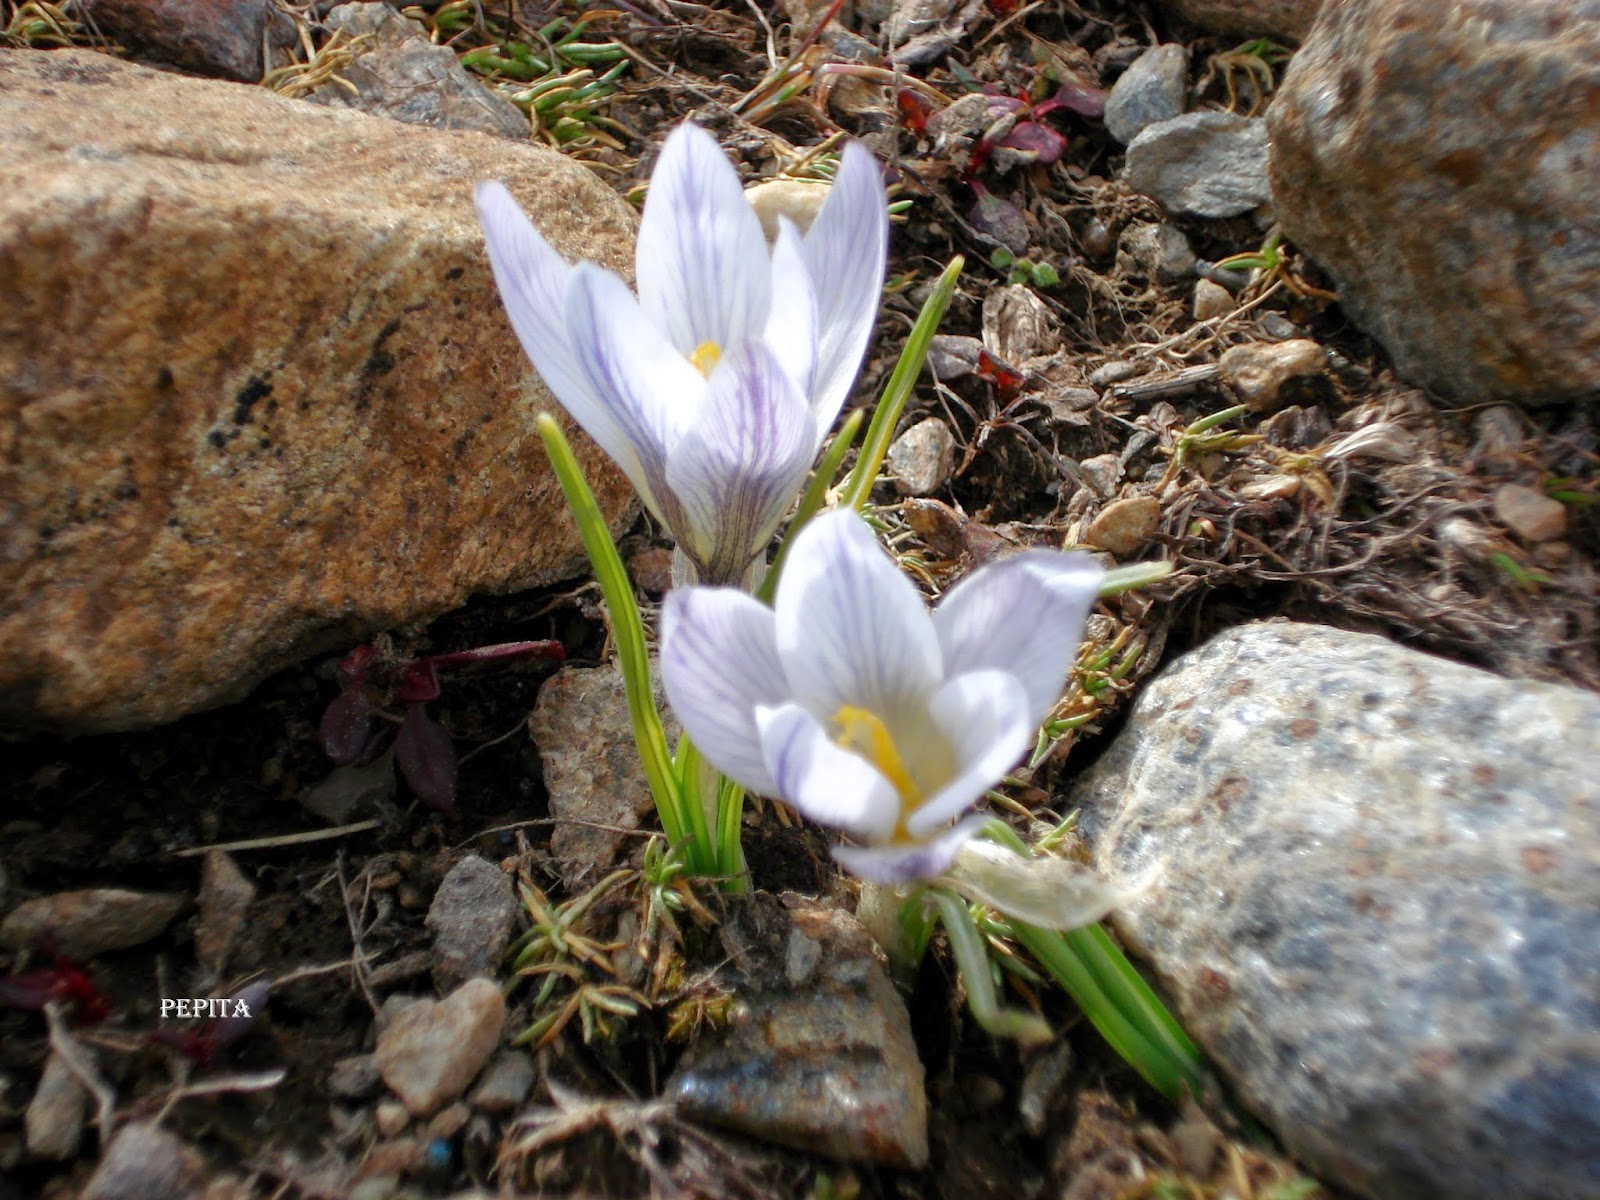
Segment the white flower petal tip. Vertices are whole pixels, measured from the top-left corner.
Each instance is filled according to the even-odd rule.
[[[1094,923],[1113,911],[1136,900],[1153,886],[1154,875],[1148,875],[1131,888],[1115,887],[1084,865],[1061,859],[1024,857],[1007,848],[982,840],[972,840],[960,847],[943,880],[969,900],[983,903],[1010,917],[1049,930],[1068,931]]]
[[[636,246],[637,300],[617,277],[589,263],[570,264],[546,242],[503,185],[484,182],[474,192],[488,255],[509,318],[530,361],[556,399],[628,476],[647,506],[695,562],[699,581],[719,583],[746,579],[799,490],[860,364],[859,350],[845,372],[836,347],[868,337],[871,313],[862,327],[861,303],[820,305],[810,266],[819,246],[829,245],[830,296],[840,297],[839,279],[849,277],[856,292],[881,290],[883,264],[866,237],[849,250],[850,213],[837,204],[816,247],[783,222],[771,248],[735,170],[708,131],[684,124],[666,138],[653,175]],[[843,190],[861,194],[877,166],[860,150],[847,156],[856,182]],[[774,382],[772,363],[789,384]],[[868,289],[862,272],[878,272]]]
[[[893,886],[931,882],[945,875],[963,847],[971,842],[990,818],[985,815],[973,815],[930,841],[920,843],[858,846],[844,845],[835,846],[832,851],[834,858],[847,870],[866,882],[884,886]]]

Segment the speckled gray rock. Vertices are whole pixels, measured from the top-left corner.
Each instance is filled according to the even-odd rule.
[[[632,830],[655,808],[633,738],[622,677],[613,665],[593,668],[565,668],[550,678],[542,687],[528,725],[530,736],[539,748],[551,814],[558,821],[550,845],[560,874],[571,888],[593,885],[613,864]],[[677,743],[678,727],[659,691],[659,672],[652,671],[670,745]]]
[[[112,1140],[94,1173],[80,1195],[80,1200],[190,1200],[205,1193],[203,1165],[197,1153],[178,1138],[153,1123],[124,1125]]]
[[[1111,882],[1124,883],[1162,865],[1151,891],[1116,918],[1134,951],[1154,962],[1190,1032],[1289,1148],[1327,1178],[1373,1198],[1569,1200],[1600,1195],[1600,786],[1600,697],[1577,689],[1512,681],[1363,635],[1299,624],[1267,623],[1231,630],[1166,669],[1137,702],[1127,728],[1076,790],[1085,832]]]
[[[1170,212],[1208,218],[1231,217],[1247,212],[1272,199],[1268,178],[1268,139],[1265,121],[1224,112],[1206,111],[1190,113],[1147,126],[1128,147],[1123,175],[1129,185],[1163,205]]]
[[[1119,142],[1127,144],[1149,125],[1181,115],[1184,111],[1188,57],[1186,47],[1178,43],[1167,43],[1151,47],[1132,63],[1111,88],[1105,101],[1104,120],[1107,131]]]
[[[1129,271],[1167,282],[1177,282],[1195,274],[1197,258],[1183,231],[1168,223],[1134,222],[1123,230],[1118,241],[1119,259],[1126,255]]]
[[[348,39],[368,39],[353,61],[339,73],[355,91],[339,84],[327,83],[307,97],[313,102],[355,109],[408,123],[443,129],[466,130],[525,140],[530,137],[530,120],[508,99],[486,87],[462,67],[453,49],[430,42],[420,24],[400,15],[389,4],[365,2],[339,5],[322,20],[327,29],[342,31]]]
[[[440,991],[448,991],[471,977],[496,975],[510,939],[519,906],[510,876],[478,855],[469,855],[453,866],[441,882],[430,905],[425,924],[433,934],[433,978]]]
[[[891,444],[886,456],[888,468],[895,480],[896,488],[902,495],[925,496],[934,493],[948,481],[954,465],[955,438],[943,421],[936,417],[929,417],[910,427]]]
[[[1528,404],[1600,393],[1600,208],[1594,204],[1600,157],[1600,0],[1347,0],[1327,5],[1270,107],[1271,173],[1278,213],[1287,236],[1333,275],[1344,311],[1384,346],[1405,378],[1465,403],[1500,397]]]
[[[808,1152],[842,1160],[918,1169],[927,1164],[929,1150],[923,1069],[912,1038],[907,1011],[881,963],[877,946],[855,918],[836,910],[804,907],[785,914],[769,896],[756,896],[722,926],[722,942],[737,975],[738,1006],[727,1029],[705,1035],[691,1049],[664,1091],[689,1116]]]

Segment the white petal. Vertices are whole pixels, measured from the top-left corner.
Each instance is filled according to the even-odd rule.
[[[595,404],[592,391],[573,359],[564,318],[564,300],[572,268],[547,244],[502,183],[490,182],[478,185],[475,198],[493,273],[509,318],[528,357],[553,395],[609,454],[619,437]]]
[[[887,201],[877,160],[866,148],[855,142],[846,145],[829,194],[803,242],[817,300],[820,323],[818,376],[812,394],[820,436],[832,425],[855,380],[874,324],[881,299],[888,243]]]
[[[757,215],[745,199],[737,174],[709,132],[686,122],[669,135],[653,172],[637,240],[636,271],[642,307],[650,321],[665,331],[682,355],[690,355],[705,341],[723,348],[761,334],[769,307],[770,270],[767,244]]]
[[[712,373],[706,395],[692,425],[683,434],[668,459],[666,481],[683,514],[684,529],[673,529],[681,547],[696,562],[701,582],[726,585],[739,582],[751,561],[764,549],[797,496],[815,455],[810,417],[804,398],[768,348],[758,341],[732,347]]]
[[[929,703],[929,714],[953,751],[957,767],[956,774],[912,813],[905,824],[912,837],[925,838],[973,805],[1021,758],[1034,739],[1035,727],[1028,711],[1026,694],[1020,681],[1001,671],[985,670],[955,676],[936,691]]]
[[[779,217],[780,227],[772,257],[772,303],[763,339],[809,403],[816,369],[818,321],[815,296],[803,251],[800,234],[787,218]],[[818,430],[814,443],[819,446],[824,430]]]
[[[974,815],[929,841],[905,845],[871,846],[835,846],[832,851],[834,858],[851,873],[869,882],[889,886],[934,878],[944,873],[963,846],[975,836],[991,818],[985,815]]]
[[[774,617],[770,609],[732,588],[689,588],[670,590],[663,603],[660,619],[660,669],[666,695],[686,734],[713,766],[754,794],[775,795],[778,788],[766,765],[756,718],[757,707],[778,705],[786,699],[787,689],[776,650]]]
[[[865,708],[896,728],[898,713],[920,712],[942,676],[940,649],[926,607],[915,587],[879,546],[869,526],[851,510],[837,510],[817,517],[794,539],[775,598],[779,652],[796,698],[826,721],[844,704]]]
[[[667,454],[698,409],[707,386],[697,370],[640,314],[638,305],[618,276],[584,262],[573,269],[566,302],[567,323],[572,335],[572,350],[579,369],[596,398],[595,409],[601,418],[590,428],[591,413],[570,410],[596,441],[615,459],[656,514],[671,524],[675,516],[665,484]]]
[[[899,798],[889,781],[865,759],[836,745],[813,716],[798,704],[788,703],[777,707],[757,709],[757,719],[767,766],[776,783],[778,797],[815,822],[869,839],[884,838],[892,831],[899,814]]]
[[[1031,724],[1038,725],[1058,700],[1077,653],[1082,623],[1098,593],[1104,572],[1089,557],[1049,551],[1028,551],[985,566],[952,589],[936,608],[933,619],[940,640],[947,675],[982,669],[999,669],[1020,679],[1027,692]]]
[[[1139,896],[1145,888],[1126,889],[1112,886],[1085,865],[1061,859],[1024,857],[1007,848],[977,838],[963,846],[945,875],[945,881],[967,898],[987,905],[1007,915],[1045,929],[1067,931],[1091,924]]]

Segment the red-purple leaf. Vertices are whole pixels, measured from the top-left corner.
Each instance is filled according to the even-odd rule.
[[[369,670],[377,655],[377,651],[373,646],[363,645],[355,648],[340,661],[337,668],[342,687],[348,690],[365,682]]]
[[[457,777],[457,761],[451,737],[426,711],[422,704],[412,704],[408,708],[396,742],[396,761],[403,777],[413,793],[429,807],[441,812],[449,812],[454,808]]]
[[[1023,254],[1028,248],[1030,237],[1026,223],[1020,211],[1008,201],[991,193],[980,183],[973,181],[972,186],[978,198],[968,218],[976,229],[1001,243],[1018,255]]]
[[[1059,160],[1067,145],[1066,138],[1052,129],[1036,121],[1026,121],[1018,124],[999,145],[1028,156],[1034,161],[1049,165]]]
[[[338,766],[351,765],[361,760],[373,741],[376,722],[363,686],[358,685],[346,689],[329,704],[322,717],[319,730],[320,741],[324,754]]]
[[[398,702],[408,704],[421,704],[437,699],[441,691],[434,659],[424,658],[405,663],[402,668],[401,679],[395,690],[394,696]]]
[[[1034,106],[1033,114],[1037,119],[1057,110],[1065,110],[1090,119],[1103,118],[1106,93],[1101,89],[1079,81],[1069,80],[1060,87],[1055,96]]]
[[[425,661],[437,670],[447,670],[469,665],[507,661],[530,657],[545,657],[560,663],[565,661],[565,650],[560,642],[551,640],[533,640],[498,644],[445,654],[429,656]]]

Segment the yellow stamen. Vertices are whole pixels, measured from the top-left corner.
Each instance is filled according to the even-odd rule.
[[[722,353],[719,345],[711,341],[702,342],[688,357],[690,361],[703,376],[708,377],[719,361]]]
[[[840,707],[832,720],[839,732],[835,743],[862,756],[873,764],[894,787],[901,801],[900,815],[891,840],[898,841],[911,840],[905,827],[906,819],[920,805],[923,798],[921,790],[911,776],[888,728],[877,715],[865,709],[848,704]]]

